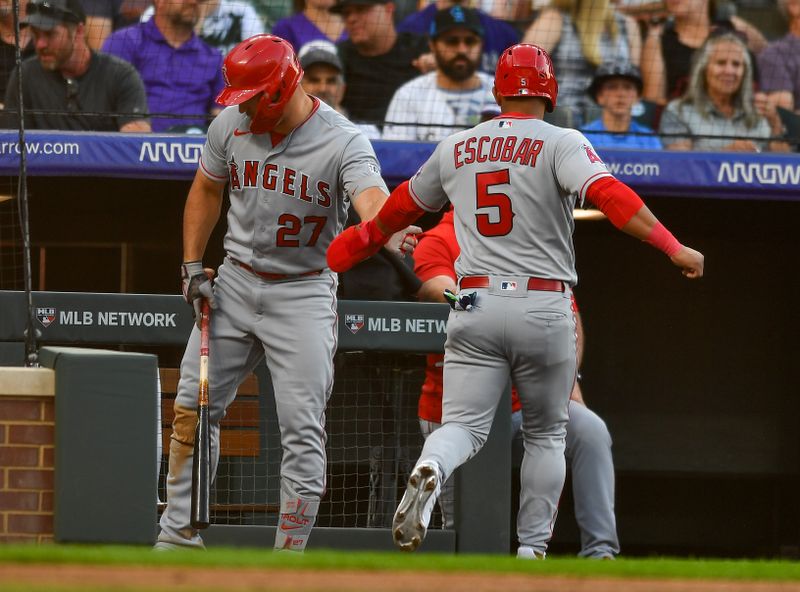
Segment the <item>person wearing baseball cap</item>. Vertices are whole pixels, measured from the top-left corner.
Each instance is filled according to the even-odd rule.
[[[148,132],[151,128],[147,118],[147,101],[143,83],[135,69],[128,63],[109,55],[94,52],[87,46],[85,26],[86,17],[79,0],[33,0],[26,5],[26,17],[20,22],[23,27],[29,27],[32,33],[36,55],[25,60],[12,72],[6,91],[3,127],[17,127],[16,112],[19,106],[18,83],[21,68],[24,82],[23,98],[25,109],[37,112],[26,114],[25,123],[28,128],[85,131],[117,131]]]
[[[482,10],[476,9],[483,31],[483,50],[480,69],[493,77],[498,59],[505,49],[519,42],[521,34],[509,23],[494,17]],[[465,6],[469,3],[465,0],[435,0],[403,19],[397,26],[397,31],[428,35],[430,31],[431,24],[439,11],[458,6]]]
[[[388,109],[383,138],[393,140],[438,142],[453,133],[472,126],[480,121],[482,108],[493,85],[493,78],[479,70],[482,56],[484,30],[476,10],[457,5],[437,12],[429,28],[429,44],[436,66],[435,70],[417,77],[400,87],[394,95]]]
[[[603,63],[599,66],[587,90],[587,94],[603,109],[601,117],[583,126],[581,130],[595,147],[602,148],[647,149],[658,150],[662,149],[662,142],[652,129],[637,122],[633,117],[633,111],[639,102],[643,87],[642,79],[638,68],[629,61]]]
[[[33,27],[45,31],[50,31],[59,25],[69,23],[76,25],[85,23],[86,17],[79,0],[36,0],[28,3],[26,8],[27,16],[22,20],[21,24]]]
[[[306,93],[315,96],[326,103],[344,116],[348,117],[347,111],[341,104],[346,86],[343,74],[343,66],[334,44],[325,40],[314,40],[303,45],[298,52],[298,58],[305,74],[300,82]],[[368,139],[379,139],[381,135],[376,125],[354,123]]]

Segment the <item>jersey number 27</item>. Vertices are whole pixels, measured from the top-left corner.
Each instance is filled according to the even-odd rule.
[[[311,247],[315,246],[319,237],[322,232],[327,221],[327,217],[321,216],[307,216],[301,219],[293,214],[285,213],[279,216],[278,223],[282,226],[277,230],[276,241],[276,246],[281,247],[300,247],[300,241],[297,237],[305,225],[312,225],[312,229],[308,241],[303,245]]]

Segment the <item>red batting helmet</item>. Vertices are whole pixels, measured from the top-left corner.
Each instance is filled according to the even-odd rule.
[[[495,87],[498,94],[505,97],[542,97],[548,102],[547,111],[552,112],[556,105],[558,86],[555,76],[552,60],[546,51],[539,46],[527,44],[517,44],[505,50],[498,61],[495,77]]]
[[[257,111],[251,122],[250,129],[253,133],[264,133],[272,129],[279,120],[286,105],[302,79],[303,71],[293,49],[288,42],[277,36],[266,34],[259,34],[242,41],[229,52],[223,64],[223,70],[226,86],[217,98],[217,102],[226,106],[238,105],[263,92]]]

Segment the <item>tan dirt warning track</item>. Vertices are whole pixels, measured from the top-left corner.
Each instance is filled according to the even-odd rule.
[[[422,572],[295,570],[282,569],[226,568],[205,569],[173,567],[50,565],[0,565],[0,589],[6,584],[36,585],[57,591],[61,589],[144,589],[199,592],[207,590],[240,592],[266,590],[278,592],[413,592],[418,590],[428,592],[521,592],[529,590],[541,592],[800,592],[800,583],[736,582],[717,581],[620,579],[485,573],[453,574]]]

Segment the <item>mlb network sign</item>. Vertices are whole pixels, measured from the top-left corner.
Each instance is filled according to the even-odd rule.
[[[176,313],[150,312],[107,311],[65,310],[57,311],[55,307],[36,307],[36,317],[40,324],[46,328],[56,323],[65,326],[97,326],[120,327],[157,327],[172,328],[176,327]]]
[[[374,333],[400,333],[431,334],[445,334],[446,319],[407,318],[391,317],[367,317],[363,314],[345,314],[344,324],[354,335],[366,327],[366,331]]]

